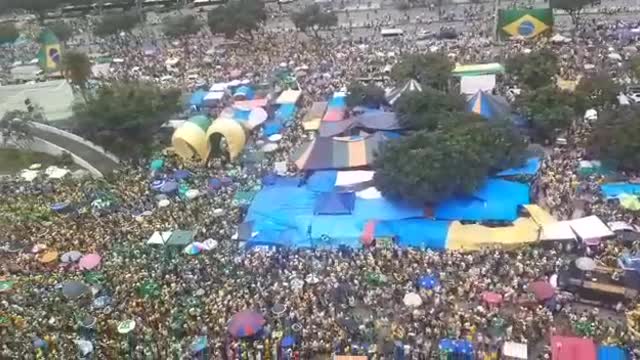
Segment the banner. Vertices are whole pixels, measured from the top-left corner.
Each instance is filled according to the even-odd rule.
[[[548,34],[552,31],[553,25],[553,13],[551,8],[541,8],[539,9],[509,9],[499,10],[498,28],[497,29],[498,33],[502,39],[531,39],[544,34]]]
[[[46,72],[53,72],[58,71],[61,61],[61,45],[55,34],[49,30],[44,30],[41,34],[39,40],[41,48],[38,54],[39,66]]]

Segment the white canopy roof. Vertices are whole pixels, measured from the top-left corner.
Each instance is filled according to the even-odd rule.
[[[557,240],[567,240],[576,239],[576,236],[571,227],[569,221],[561,221],[559,222],[551,223],[543,225],[540,240],[546,240],[550,241]]]
[[[146,244],[149,245],[164,245],[169,239],[172,234],[172,231],[165,231],[163,232],[155,231],[147,241]]]
[[[374,171],[358,170],[354,171],[338,171],[335,185],[338,186],[348,186],[362,183],[367,182],[372,180],[375,173]]]
[[[584,241],[589,240],[594,240],[609,237],[614,235],[614,234],[605,223],[596,216],[592,215],[587,217],[567,221],[570,223],[571,227],[576,234]]]
[[[208,100],[220,100],[224,97],[225,93],[223,92],[219,92],[215,91],[217,92],[208,92],[204,99],[205,101]]]
[[[638,232],[638,228],[635,226],[627,223],[623,221],[613,221],[615,222],[611,222],[607,223],[608,227],[613,231],[627,231]]]

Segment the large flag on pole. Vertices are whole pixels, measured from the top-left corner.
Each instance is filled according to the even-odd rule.
[[[61,59],[61,45],[56,35],[48,29],[44,29],[40,35],[39,40],[41,47],[37,57],[41,68],[46,72],[54,72],[59,70]]]
[[[524,39],[531,39],[544,34],[548,34],[552,31],[553,25],[553,13],[551,8],[540,8],[538,9],[511,9],[499,10],[499,18],[497,30],[501,38],[506,39],[511,39],[515,38]]]

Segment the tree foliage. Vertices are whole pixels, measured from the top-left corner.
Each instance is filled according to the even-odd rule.
[[[569,127],[575,117],[574,105],[575,101],[573,94],[559,89],[553,85],[544,87],[533,90],[526,90],[517,100],[517,105],[521,113],[525,115],[529,118],[537,140],[544,141],[553,140],[559,130],[563,130]]]
[[[61,21],[57,21],[53,23],[47,24],[47,28],[56,35],[56,36],[61,42],[65,42],[72,37],[73,33],[73,28],[65,22]]]
[[[180,91],[176,89],[163,89],[151,83],[141,82],[117,82],[97,88],[95,94],[89,95],[85,103],[79,103],[74,106],[74,114],[78,122],[78,128],[82,134],[96,143],[121,156],[128,158],[149,151],[155,133],[172,115],[180,109]]]
[[[376,187],[386,196],[407,201],[420,205],[437,203],[456,194],[470,194],[481,185],[491,171],[520,163],[524,156],[526,144],[521,136],[507,123],[489,123],[485,121],[472,121],[453,127],[447,127],[433,131],[417,131],[405,138],[390,142],[385,145],[374,163],[376,170],[374,181]]]
[[[166,20],[163,28],[163,32],[166,36],[173,37],[177,37],[194,34],[199,32],[202,26],[199,20],[193,15],[176,15],[178,16],[173,16]]]
[[[398,82],[414,79],[426,86],[443,91],[447,89],[448,85],[448,81],[454,66],[445,54],[438,53],[416,54],[408,55],[395,64],[392,69],[390,74],[393,79]]]
[[[573,24],[577,27],[579,24],[580,16],[584,8],[597,2],[597,0],[550,0],[550,7],[559,9],[563,10],[567,12],[571,19]]]
[[[547,86],[553,83],[559,68],[558,63],[558,59],[555,53],[547,47],[527,54],[520,53],[506,60],[506,72],[522,84],[531,89],[535,89]]]
[[[576,110],[579,114],[583,114],[586,110],[591,108],[600,109],[617,105],[618,103],[618,96],[622,89],[622,87],[611,79],[606,73],[599,73],[583,77],[578,84],[574,93],[575,105]]]
[[[80,89],[84,98],[86,95],[86,86],[87,82],[91,76],[91,62],[89,58],[85,53],[75,50],[71,50],[64,53],[62,60],[62,73],[70,83]]]
[[[419,130],[434,130],[443,122],[447,122],[448,119],[459,117],[460,113],[464,111],[465,107],[465,101],[462,96],[455,94],[449,94],[427,87],[422,92],[412,91],[403,94],[394,104],[394,109],[398,116],[401,124],[408,129]]]
[[[19,36],[19,32],[15,24],[13,23],[2,23],[4,24],[0,24],[0,44],[9,43],[13,43]]]
[[[348,86],[348,94],[346,98],[347,107],[352,108],[358,106],[362,106],[376,109],[383,105],[387,105],[387,102],[384,89],[374,84],[365,85],[360,82],[354,82]]]
[[[291,14],[291,19],[294,24],[300,31],[304,32],[309,29],[313,31],[315,36],[318,37],[318,30],[325,29],[336,26],[338,22],[338,18],[336,14],[332,12],[323,10],[319,4],[311,4],[302,9]]]
[[[613,164],[622,170],[626,170],[637,171],[640,167],[640,143],[638,140],[640,137],[640,109],[633,107],[623,107],[615,109],[610,109],[599,114],[598,121],[594,123],[594,127],[589,144],[589,149],[592,156],[599,159]]]
[[[129,32],[140,22],[140,18],[135,12],[126,12],[128,13],[114,14],[108,14],[101,17],[94,29],[94,34],[97,36],[104,37],[117,34],[121,32]]]
[[[33,137],[31,130],[30,121],[37,121],[42,120],[41,115],[19,110],[13,110],[5,113],[0,119],[0,133],[2,136],[2,143],[6,144],[10,141],[20,141],[29,140]]]
[[[258,30],[267,18],[264,3],[259,0],[232,0],[222,6],[209,11],[208,16],[208,25],[213,34],[221,34],[228,38],[238,37],[245,40],[252,39],[254,31]]]

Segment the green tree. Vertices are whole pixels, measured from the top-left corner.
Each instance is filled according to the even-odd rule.
[[[517,105],[521,113],[529,118],[537,140],[542,141],[549,141],[554,139],[558,131],[566,129],[570,126],[576,115],[574,109],[575,100],[572,94],[559,89],[553,85],[544,87],[533,90],[526,90],[517,100]]]
[[[575,103],[576,101],[575,110],[582,116],[587,109],[593,108],[601,110],[606,107],[614,106],[618,104],[618,96],[622,90],[622,87],[611,79],[606,73],[599,73],[583,77],[578,84],[574,93]]]
[[[164,34],[169,37],[177,37],[194,34],[198,33],[201,29],[202,25],[198,19],[193,15],[176,15],[178,16],[173,16],[166,20],[163,29]]]
[[[65,22],[61,21],[57,21],[49,24],[48,23],[47,28],[53,32],[59,40],[63,43],[72,37],[73,33],[73,28]]]
[[[612,164],[621,170],[637,171],[640,167],[640,143],[638,140],[640,137],[640,109],[633,107],[623,107],[615,109],[609,109],[599,114],[598,121],[594,123],[594,128],[589,143],[589,151],[594,157]]]
[[[523,158],[526,145],[522,138],[509,124],[503,123],[491,124],[485,121],[473,121],[454,127],[448,127],[432,131],[417,131],[402,139],[388,143],[383,147],[374,164],[376,171],[374,178],[375,186],[387,197],[403,200],[420,205],[437,203],[456,194],[470,194],[481,185],[491,171],[518,164]]]
[[[374,84],[365,85],[359,82],[354,82],[348,86],[348,94],[346,99],[347,107],[352,108],[358,106],[363,106],[371,108],[378,108],[383,105],[387,104],[387,102],[384,89]]]
[[[551,49],[545,48],[526,54],[520,53],[506,60],[506,70],[508,74],[527,87],[534,89],[547,86],[553,83],[559,68],[557,56]]]
[[[162,125],[174,114],[180,110],[180,91],[176,89],[163,89],[152,83],[140,82],[116,82],[98,88],[94,94],[89,95],[86,102],[78,103],[74,106],[74,114],[77,121],[78,128],[82,135],[116,154],[125,158],[131,158],[141,154],[147,154],[151,149],[153,138]]]
[[[439,53],[416,54],[408,55],[395,64],[392,69],[390,74],[392,79],[398,82],[414,79],[424,85],[439,90],[445,91],[448,87],[448,81],[454,66],[445,54]]]
[[[563,10],[569,15],[574,25],[574,27],[578,27],[581,14],[583,9],[588,6],[594,4],[597,0],[550,0],[550,7]]]
[[[404,93],[394,104],[394,109],[398,116],[400,123],[405,127],[409,129],[418,130],[424,129],[429,130],[435,130],[442,122],[452,118],[457,118],[465,109],[465,101],[462,96],[455,94],[448,94],[425,86],[421,92],[415,91]]]
[[[18,142],[32,139],[32,133],[30,123],[32,121],[36,121],[41,120],[41,118],[29,112],[18,110],[5,112],[0,121],[0,133],[2,136],[2,142],[4,146],[10,141],[18,141]]]
[[[258,30],[267,18],[264,3],[259,0],[232,0],[222,6],[208,12],[208,24],[213,34],[221,34],[228,38],[237,37],[246,41],[252,40],[254,31]]]
[[[338,22],[338,18],[336,14],[332,12],[323,10],[319,4],[311,4],[302,9],[291,14],[291,19],[294,24],[300,31],[305,32],[309,29],[313,30],[314,36],[318,37],[318,30],[325,29],[336,26]]]
[[[140,21],[140,17],[136,14],[132,12],[126,12],[128,13],[116,14],[108,14],[101,17],[94,29],[94,35],[101,37],[106,37],[111,35],[115,35],[121,32],[130,32]]]
[[[76,50],[66,51],[62,59],[62,73],[65,77],[75,88],[79,89],[84,99],[86,100],[87,83],[91,75],[91,61],[85,53]]]
[[[11,43],[13,43],[19,36],[19,32],[15,24],[13,23],[2,23],[4,24],[0,24],[0,44]]]

